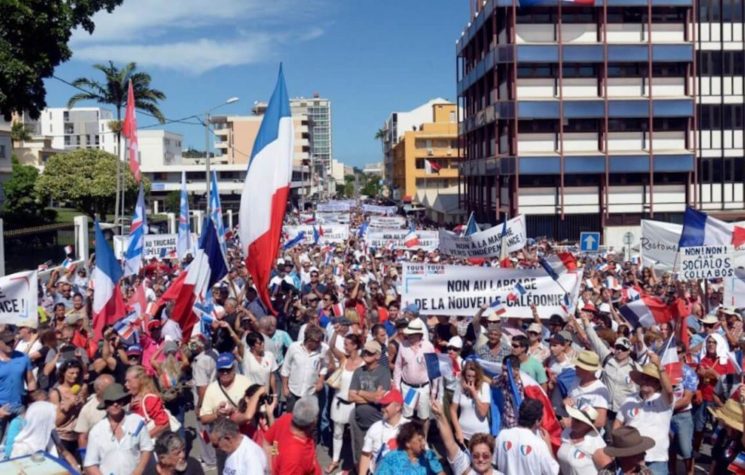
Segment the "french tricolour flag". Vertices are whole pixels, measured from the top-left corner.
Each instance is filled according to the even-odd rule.
[[[277,83],[268,105],[255,141],[244,184],[240,207],[240,240],[246,251],[246,265],[265,307],[272,309],[268,288],[273,264],[276,260],[281,232],[290,186],[294,148],[294,135],[292,117],[282,67],[280,66]]]
[[[419,237],[415,230],[411,229],[404,239],[404,245],[409,248],[414,247],[419,245]]]
[[[654,325],[668,322],[672,320],[673,316],[670,308],[663,300],[657,297],[643,294],[640,299],[630,302],[620,308],[620,313],[632,326],[636,327],[640,326],[648,328]]]
[[[572,254],[567,252],[552,255],[546,258],[539,257],[539,263],[554,280],[558,280],[560,275],[566,272],[575,272],[577,269],[577,265],[576,260]]]
[[[679,243],[679,247],[687,247],[728,245],[733,243],[733,225],[712,217],[703,212],[691,208],[687,208],[684,215],[684,220],[683,227]]]
[[[139,191],[129,234],[129,242],[124,257],[124,277],[138,274],[142,265],[144,250],[144,242],[147,231],[146,211],[144,197],[143,185],[140,183]]]
[[[171,313],[171,319],[175,320],[181,327],[184,335],[191,335],[194,325],[197,321],[197,316],[194,311],[195,303],[204,301],[209,291],[215,283],[220,281],[227,273],[227,266],[220,242],[214,224],[210,218],[206,217],[204,221],[202,234],[199,241],[199,246],[192,261],[186,271],[181,273],[161,299],[165,301],[174,299],[174,306]]]
[[[104,326],[113,324],[126,313],[124,299],[118,287],[118,283],[122,276],[122,269],[111,247],[106,241],[97,219],[94,223],[95,237],[95,267],[92,273],[92,280],[94,288],[94,295],[92,307],[94,333],[96,338],[101,340]]]

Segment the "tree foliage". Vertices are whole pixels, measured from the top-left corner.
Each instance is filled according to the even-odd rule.
[[[116,175],[117,157],[109,153],[96,149],[80,149],[66,153],[52,156],[46,164],[44,172],[36,182],[36,190],[41,196],[69,204],[92,217],[98,212],[100,219],[105,219],[107,213],[113,211],[116,192]],[[124,171],[125,189],[129,197],[127,201],[133,204],[137,191],[137,185],[131,172],[128,167],[122,167]]]
[[[26,127],[22,122],[14,122],[11,127],[11,140],[14,142],[21,142],[28,141],[32,138],[30,133]]]
[[[167,98],[162,91],[150,88],[151,76],[144,72],[138,72],[136,64],[131,62],[119,68],[111,61],[107,64],[97,64],[92,67],[104,74],[103,82],[95,79],[81,77],[73,81],[73,86],[89,91],[77,93],[68,100],[67,108],[71,108],[81,101],[92,101],[113,106],[117,112],[117,121],[121,120],[121,110],[126,106],[129,80],[132,82],[136,108],[144,111],[153,116],[161,123],[165,123],[165,117],[158,107],[158,102]]]
[[[165,201],[165,207],[168,213],[169,212],[178,214],[180,211],[180,191],[176,190],[172,190],[166,194]]]
[[[14,155],[12,167],[12,173],[10,179],[3,184],[3,190],[5,197],[5,201],[3,205],[3,218],[9,225],[14,226],[20,225],[27,226],[42,224],[54,221],[56,212],[47,209],[44,202],[36,191],[35,187],[39,174],[38,169],[32,166],[21,164]]]
[[[93,33],[95,25],[90,18],[97,12],[104,9],[109,12],[122,3],[122,0],[2,0],[0,4],[0,74],[0,113],[9,121],[13,112],[25,111],[33,118],[38,118],[41,110],[46,107],[44,79],[53,75],[54,68],[71,57],[71,51],[68,45],[73,29],[80,27],[89,33]]]

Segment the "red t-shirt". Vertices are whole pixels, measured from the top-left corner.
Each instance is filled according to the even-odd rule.
[[[139,415],[144,418],[148,423],[151,419],[158,426],[169,425],[169,418],[166,412],[162,401],[160,397],[154,394],[147,394],[138,402],[132,401],[130,407],[130,411]]]
[[[712,369],[720,376],[732,373],[736,370],[729,359],[724,365],[720,363],[719,358],[712,358],[705,356],[699,363],[699,367]],[[713,401],[713,398],[716,381],[710,378],[700,378],[699,389],[701,391],[702,399],[705,401]]]
[[[299,438],[291,432],[292,413],[288,413],[278,418],[265,434],[265,439],[272,447],[272,473],[287,475],[321,475],[322,471],[317,461],[315,444],[312,438]]]

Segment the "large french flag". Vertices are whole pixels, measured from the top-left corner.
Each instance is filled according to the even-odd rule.
[[[122,135],[126,138],[128,143],[129,165],[135,179],[138,184],[141,180],[141,173],[138,158],[138,148],[137,127],[135,107],[135,101],[132,82],[130,79],[128,86],[128,94],[124,120],[122,124]]]
[[[294,146],[294,134],[288,94],[286,88],[282,67],[280,66],[277,82],[270,100],[255,141],[244,184],[239,213],[240,218],[239,227],[241,244],[247,252],[246,265],[264,305],[269,309],[273,309],[268,290],[272,267],[277,255],[292,173],[292,165]]]
[[[182,177],[180,195],[180,208],[178,222],[177,254],[179,260],[183,260],[192,249],[190,224],[189,203],[186,185],[186,179],[185,172],[182,171]]]
[[[684,215],[684,220],[683,227],[679,243],[679,247],[714,246],[721,245],[729,245],[733,243],[733,225],[712,217],[703,212],[691,208],[687,208]]]
[[[208,216],[204,221],[202,234],[200,237],[199,246],[192,261],[186,271],[181,273],[168,290],[161,298],[161,302],[173,300],[174,304],[170,318],[174,320],[181,326],[183,335],[190,335],[198,318],[194,310],[194,305],[204,301],[213,285],[221,280],[227,273],[227,266],[214,223]]]
[[[545,258],[539,257],[539,263],[554,280],[558,280],[560,275],[566,272],[576,272],[577,268],[577,263],[575,258],[570,252],[562,252]]]
[[[94,294],[92,306],[94,334],[97,340],[102,338],[103,330],[106,325],[111,325],[126,314],[126,306],[118,284],[122,276],[122,269],[111,247],[106,240],[97,219],[94,223],[95,237],[95,267],[91,275],[94,288]]]
[[[673,312],[668,304],[658,297],[642,294],[640,299],[630,302],[619,309],[620,313],[632,326],[636,327],[640,326],[648,328],[654,325],[669,322],[673,319]]]

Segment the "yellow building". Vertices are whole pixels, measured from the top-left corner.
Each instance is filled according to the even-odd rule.
[[[393,147],[393,174],[392,181],[396,196],[404,202],[412,201],[424,205],[431,219],[441,222],[453,222],[460,213],[458,205],[458,164],[459,160],[457,142],[458,130],[456,105],[452,103],[437,103],[432,105],[431,122],[422,123],[403,133],[402,138]]]

